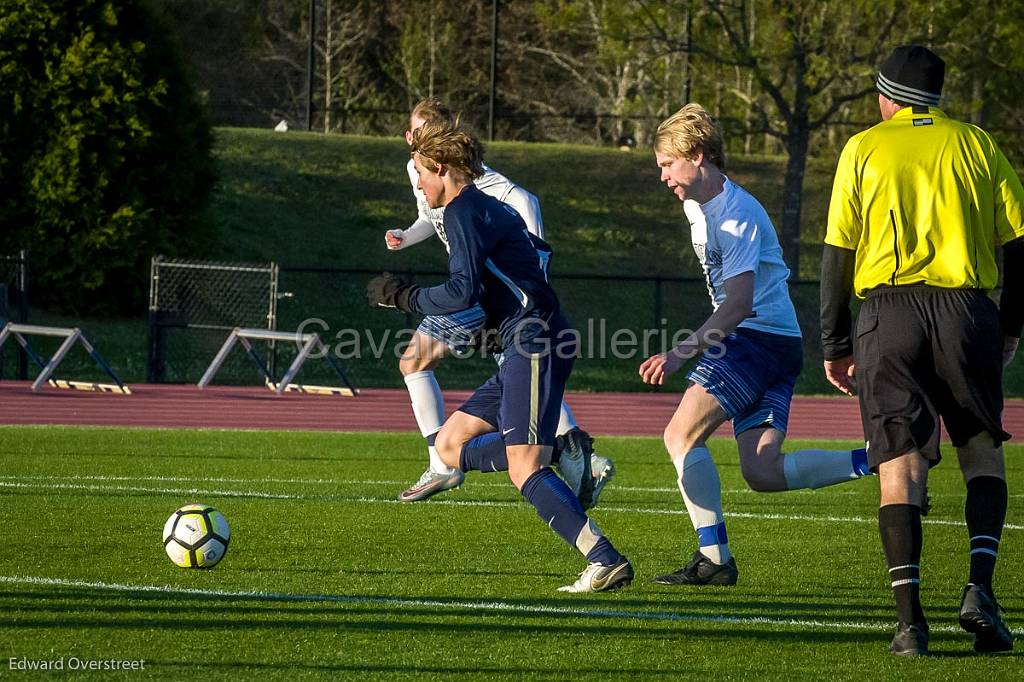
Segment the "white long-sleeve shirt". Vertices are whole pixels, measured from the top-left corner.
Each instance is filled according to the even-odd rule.
[[[535,196],[493,169],[484,166],[484,175],[474,181],[477,188],[513,208],[523,219],[529,232],[543,239],[544,230],[539,201]],[[443,222],[444,208],[430,208],[422,191],[418,187],[418,174],[411,158],[407,165],[407,171],[417,204],[419,218],[408,228],[401,231],[402,242],[398,248],[402,249],[421,242],[436,234],[448,249],[448,244]]]

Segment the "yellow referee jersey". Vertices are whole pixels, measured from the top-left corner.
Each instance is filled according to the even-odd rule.
[[[939,287],[993,289],[999,280],[993,247],[1024,235],[1024,190],[1018,177],[989,135],[978,127],[949,119],[942,111],[930,107],[927,113],[914,113],[910,106],[875,126],[852,137],[841,154],[831,196],[825,244],[856,250],[854,286],[859,297],[875,287],[923,284]]]

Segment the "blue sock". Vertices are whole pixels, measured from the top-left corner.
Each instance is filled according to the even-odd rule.
[[[859,476],[866,476],[872,474],[868,462],[866,449],[862,448],[860,449],[856,449],[851,452],[851,461],[853,472]]]
[[[697,528],[698,544],[702,551],[705,548],[718,547],[723,546],[728,544],[725,522],[723,521],[715,525]],[[719,563],[725,563],[721,561]]]
[[[549,467],[544,467],[530,476],[524,484],[521,491],[524,498],[535,507],[539,516],[544,522],[570,545],[575,547],[585,554],[589,563],[599,563],[606,566],[615,564],[622,557],[586,515],[577,498],[566,484]]]
[[[460,469],[464,472],[474,470],[487,473],[508,470],[508,460],[505,444],[499,432],[491,432],[473,438],[464,445],[460,454]]]

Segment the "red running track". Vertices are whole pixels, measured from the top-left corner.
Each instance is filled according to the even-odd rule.
[[[133,396],[46,388],[33,393],[28,382],[4,382],[0,384],[0,424],[139,426],[153,427],[357,431],[417,431],[405,389],[364,389],[358,397],[288,394],[280,397],[261,387],[211,387],[202,392],[193,385],[133,385]],[[581,426],[595,435],[635,435],[660,436],[680,398],[674,393],[571,393],[566,397]],[[795,397],[789,425],[789,437],[856,440],[863,438],[856,399],[841,397]],[[1024,400],[1008,400],[1004,416],[1004,429],[1024,438]],[[465,391],[445,391],[447,408],[453,411],[469,393]],[[718,435],[731,433],[726,425]]]

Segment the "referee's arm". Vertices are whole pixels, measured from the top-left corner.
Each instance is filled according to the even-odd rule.
[[[1004,367],[1012,361],[1016,351],[1024,324],[1024,266],[1024,236],[1003,244],[1003,285],[1000,300],[1000,316],[1004,337],[1004,348],[1003,357]]]
[[[852,318],[850,304],[853,288],[855,250],[824,244],[820,285],[820,317],[821,335],[824,354],[824,367],[827,379],[841,391],[849,395],[853,394],[855,387],[852,377],[853,358],[852,331]]]

